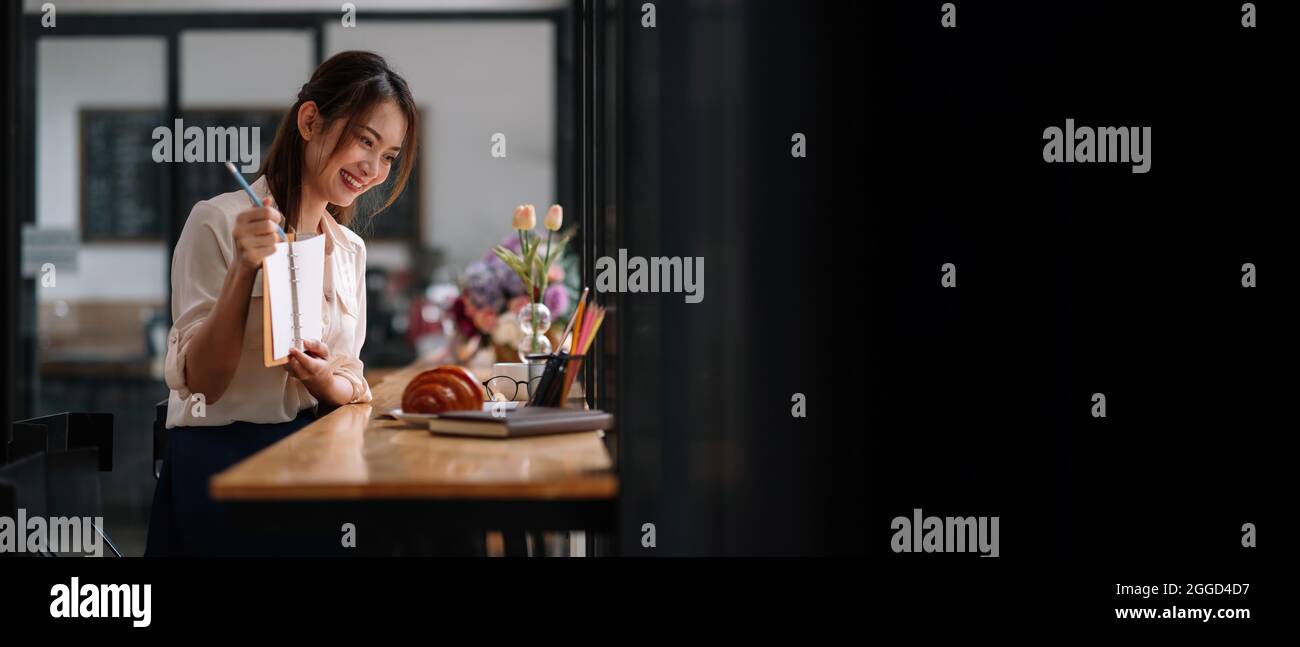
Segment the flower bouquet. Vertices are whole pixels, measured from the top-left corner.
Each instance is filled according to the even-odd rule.
[[[551,352],[567,322],[577,298],[580,276],[577,258],[565,249],[574,232],[556,234],[562,223],[562,209],[552,205],[544,222],[548,232],[545,240],[534,233],[535,213],[533,205],[524,205],[516,209],[514,223],[516,233],[508,237],[482,258],[469,264],[460,278],[460,296],[451,307],[457,331],[463,340],[479,339],[479,343],[490,343],[496,348],[497,361],[528,361],[526,356]]]

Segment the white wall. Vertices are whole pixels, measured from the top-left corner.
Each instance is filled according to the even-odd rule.
[[[165,101],[165,42],[159,38],[78,38],[42,37],[37,44],[36,148],[37,168],[36,222],[38,227],[80,230],[80,179],[79,112],[82,107],[112,107],[161,108]],[[59,268],[57,285],[36,290],[39,301],[70,300],[155,300],[160,303],[165,299],[166,257],[161,243],[117,243],[81,245],[76,272]]]
[[[326,55],[352,49],[379,52],[408,82],[424,117],[420,146],[424,180],[424,245],[439,247],[456,269],[483,255],[509,231],[512,208],[523,202],[537,203],[542,215],[555,197],[556,70],[554,25],[550,21],[432,22],[399,23],[367,20],[361,15],[355,28],[332,27],[326,31]],[[493,158],[490,154],[492,133],[503,132],[507,138],[507,158]]]
[[[265,30],[249,31],[191,30],[181,35],[181,81],[180,94],[181,108],[216,107],[288,107],[295,101],[299,87],[308,80],[314,68],[312,34],[304,30]]]

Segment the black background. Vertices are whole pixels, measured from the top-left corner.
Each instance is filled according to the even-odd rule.
[[[1288,246],[1295,232],[1285,199],[1296,136],[1291,128],[1289,17],[1279,5],[1258,2],[1259,28],[1242,29],[1240,2],[1163,6],[1153,3],[958,3],[957,29],[941,29],[939,3],[893,3],[870,11],[864,92],[875,113],[867,117],[870,319],[873,330],[868,342],[870,475],[869,553],[900,582],[935,577],[928,588],[941,596],[943,580],[963,582],[949,608],[1013,610],[1058,605],[1064,619],[1098,618],[1116,583],[1256,581],[1256,593],[1244,604],[1221,597],[1201,606],[1251,606],[1261,600],[1265,561],[1280,550],[1288,387],[1294,353]],[[1001,523],[1001,558],[973,566],[968,556],[892,554],[889,521],[918,507],[928,515],[998,515]],[[1043,130],[1070,118],[1079,126],[1151,126],[1151,171],[1135,175],[1128,164],[1048,164],[1042,161]],[[1250,521],[1259,529],[1259,548],[1241,548],[1241,526]],[[940,266],[957,264],[957,288],[940,287]],[[1255,263],[1259,288],[1243,289],[1241,265]],[[1107,418],[1091,417],[1094,392],[1106,394]],[[1189,599],[1149,606],[1198,606]],[[1071,612],[1067,603],[1080,601],[1088,612]]]

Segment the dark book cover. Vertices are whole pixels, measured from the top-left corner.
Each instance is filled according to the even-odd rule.
[[[483,411],[463,411],[443,414],[429,421],[429,429],[437,433],[497,437],[517,437],[611,429],[614,422],[613,416],[603,411],[531,406],[503,412]]]

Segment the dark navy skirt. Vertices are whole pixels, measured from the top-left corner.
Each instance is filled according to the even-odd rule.
[[[209,494],[209,480],[216,474],[300,429],[316,419],[313,409],[305,409],[293,421],[271,424],[239,422],[217,427],[177,427],[170,429],[162,467],[155,491],[145,556],[296,555],[332,554],[339,543],[338,533],[294,537],[283,532],[268,533],[240,526],[232,521],[227,505],[213,500]]]

